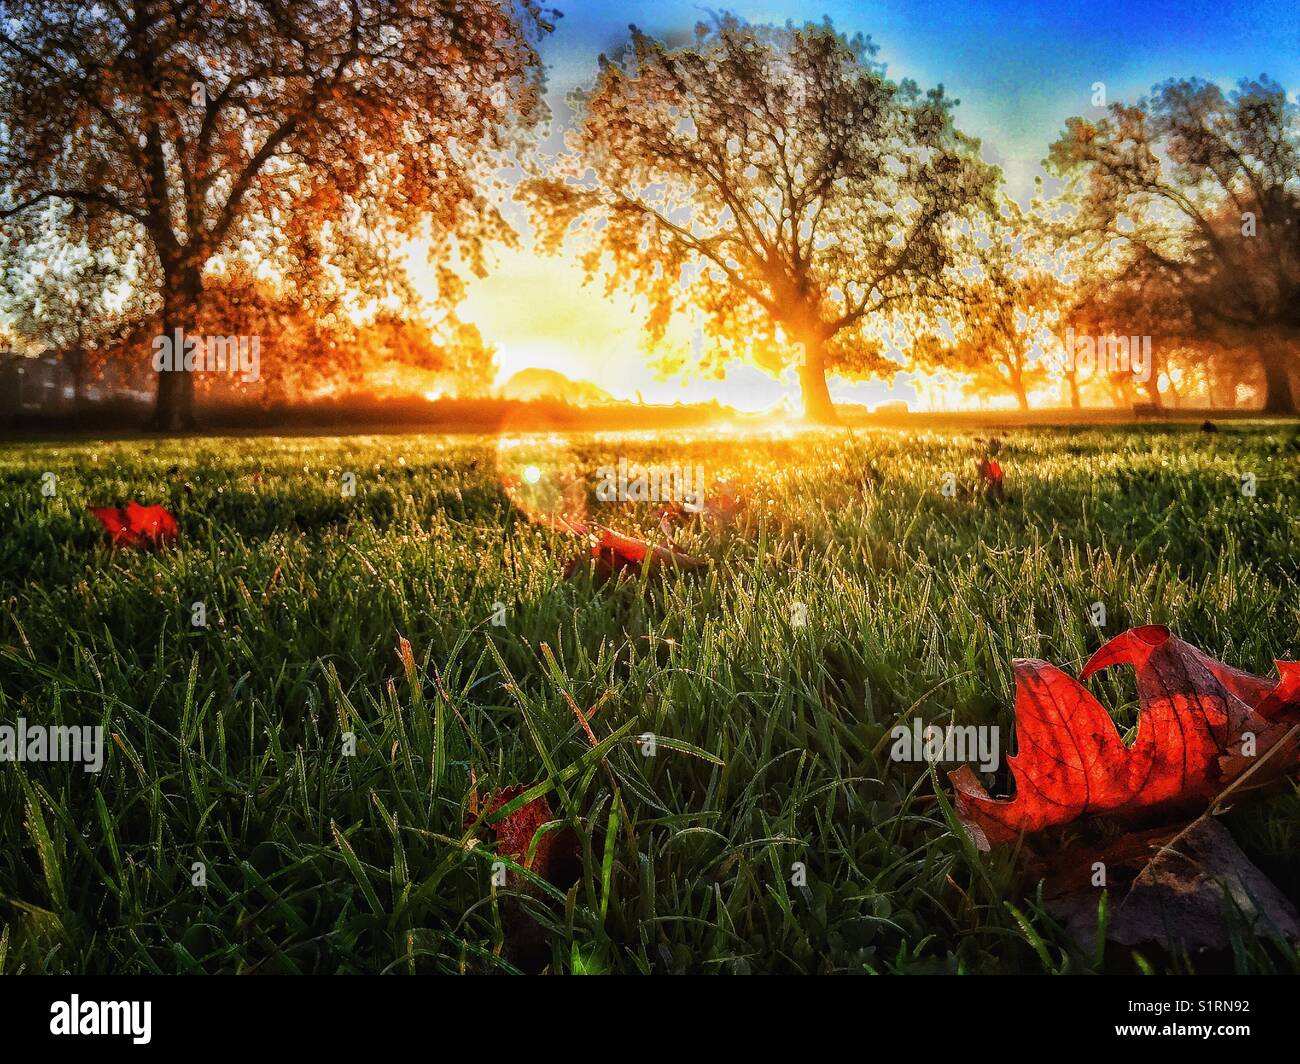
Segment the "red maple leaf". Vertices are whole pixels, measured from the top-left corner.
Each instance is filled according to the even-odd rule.
[[[597,538],[590,550],[590,560],[593,565],[593,575],[598,583],[623,574],[639,574],[643,567],[649,572],[667,566],[685,569],[698,568],[707,564],[706,560],[679,551],[667,544],[657,545],[596,526]],[[588,556],[581,556],[570,561],[566,567],[565,575],[568,579],[590,562]],[[585,524],[572,529],[583,534],[589,534]]]
[[[993,497],[1001,501],[1005,496],[1003,479],[1004,474],[999,462],[995,459],[986,457],[979,460],[977,467],[977,473],[989,496]]]
[[[161,505],[141,506],[130,500],[124,509],[113,507],[92,507],[88,510],[102,525],[114,546],[122,545],[142,548],[155,547],[175,540],[178,533],[178,527],[174,517]]]
[[[1129,630],[1102,646],[1082,669],[1081,680],[1112,664],[1133,665],[1138,679],[1139,718],[1135,743],[1127,748],[1109,714],[1082,684],[1043,660],[1023,659],[1014,662],[1017,692],[1015,710],[1018,753],[1007,760],[1017,787],[1014,799],[992,800],[967,765],[951,774],[958,815],[982,845],[999,843],[1090,815],[1105,814],[1129,819],[1202,807],[1267,754],[1300,719],[1300,662],[1278,662],[1279,680],[1268,680],[1225,666],[1156,625]],[[1296,763],[1293,748],[1275,761],[1278,771],[1292,771]]]

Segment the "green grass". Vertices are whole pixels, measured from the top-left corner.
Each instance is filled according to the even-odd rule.
[[[940,494],[944,471],[970,481],[977,434],[861,432],[770,439],[585,437],[514,449],[484,438],[229,439],[12,445],[0,452],[0,721],[100,724],[114,737],[100,775],[59,764],[0,764],[0,972],[476,972],[547,966],[553,971],[1020,972],[1204,968],[1203,959],[1074,947],[1003,855],[977,856],[951,828],[926,766],[889,762],[887,731],[909,711],[928,721],[1011,725],[1011,659],[1039,655],[1073,671],[1103,639],[1131,624],[1161,623],[1226,662],[1261,673],[1299,652],[1300,445],[1291,426],[1239,423],[1212,436],[1181,428],[1011,431],[1005,438],[1008,503]],[[755,503],[733,529],[692,529],[683,543],[713,561],[708,571],[601,587],[562,575],[576,544],[522,518],[500,486],[527,459],[593,490],[597,466],[635,461],[703,465],[710,484],[728,476],[746,485]],[[551,784],[549,802],[579,835],[584,872],[573,888],[490,889],[491,833],[465,830],[471,768],[481,795],[510,784]],[[1293,898],[1300,897],[1300,797],[1290,792],[1233,813],[1227,823],[1247,853]],[[180,544],[157,554],[105,549],[86,505],[163,501],[180,519]],[[1300,970],[1297,954],[1240,933],[1227,966],[1249,971]],[[1116,673],[1092,685],[1124,726],[1135,720],[1132,678]],[[650,506],[592,505],[593,516],[625,532],[653,529]],[[595,756],[563,693],[585,708],[606,697],[592,724],[603,747]],[[520,910],[542,925],[540,959],[519,947]],[[1104,633],[1087,623],[1094,600],[1109,612]],[[660,736],[657,757],[642,757],[637,735]],[[189,624],[194,601],[206,603],[209,628]],[[356,498],[342,497],[341,472],[357,473]],[[1256,474],[1257,496],[1242,497],[1237,476]],[[794,861],[807,866],[807,887],[790,885]],[[44,471],[57,474],[57,496],[41,496]],[[343,757],[342,732],[357,735],[357,756]],[[403,669],[400,639],[410,640],[415,669]],[[206,886],[191,885],[193,862],[206,864]],[[489,624],[497,602],[506,604],[505,626]]]

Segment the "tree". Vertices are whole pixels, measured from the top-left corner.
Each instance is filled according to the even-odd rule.
[[[1159,284],[1166,300],[1179,302],[1193,332],[1207,343],[1227,348],[1254,347],[1264,382],[1266,412],[1294,412],[1295,400],[1291,379],[1300,332],[1300,145],[1296,106],[1289,103],[1281,86],[1263,77],[1242,82],[1228,95],[1216,85],[1199,79],[1168,81],[1135,106],[1112,104],[1106,117],[1096,122],[1074,117],[1051,150],[1050,163],[1059,174],[1080,174],[1086,182],[1085,219],[1096,231],[1124,243],[1129,271],[1144,285]]]
[[[206,376],[200,383],[211,394],[222,393],[227,400],[248,401],[249,395],[232,395],[232,390],[250,391],[264,403],[328,391],[345,383],[356,384],[363,376],[363,351],[355,324],[341,297],[327,299],[324,291],[317,294],[310,309],[301,307],[297,287],[262,276],[246,264],[238,263],[231,268],[212,269],[205,279],[204,297],[194,320],[195,331],[202,336],[243,336],[259,338],[258,379],[253,385],[241,385],[236,374]]]
[[[625,285],[646,299],[651,340],[661,339],[672,316],[692,308],[703,312],[714,347],[704,361],[741,356],[775,369],[797,360],[806,415],[815,421],[835,420],[825,377],[828,370],[863,373],[887,367],[874,327],[884,311],[904,311],[937,296],[950,253],[942,238],[946,219],[990,193],[994,171],[977,158],[977,144],[954,129],[951,102],[939,88],[924,93],[912,82],[891,83],[871,58],[876,48],[866,37],[839,35],[830,25],[750,26],[726,15],[697,28],[692,46],[673,49],[633,28],[629,45],[617,59],[602,58],[594,88],[573,98],[578,123],[553,171],[523,184],[547,249],[555,251],[576,232],[590,277],[605,269],[609,285]]]
[[[1180,297],[1162,280],[1130,266],[1123,250],[1109,245],[1094,259],[1091,268],[1075,289],[1075,300],[1068,314],[1068,325],[1078,334],[1096,338],[1099,348],[1103,338],[1120,337],[1150,345],[1150,359],[1142,364],[1145,374],[1140,380],[1134,371],[1132,350],[1126,366],[1104,368],[1099,349],[1096,369],[1118,404],[1134,403],[1144,393],[1146,402],[1157,408],[1164,405],[1159,388],[1160,375],[1172,369],[1169,355],[1177,350],[1184,359],[1206,345],[1198,338]],[[1132,333],[1136,326],[1144,330],[1140,336]]]
[[[97,253],[85,244],[70,245],[62,238],[63,220],[70,208],[65,204],[50,204],[45,211],[31,212],[17,219],[7,237],[0,240],[0,308],[27,349],[57,351],[73,379],[75,405],[81,405],[95,362],[139,320],[141,308],[134,303],[130,275],[134,262],[120,259],[104,248]]]
[[[1037,199],[1028,212],[1006,198],[994,214],[980,213],[956,221],[948,239],[954,250],[954,261],[948,269],[946,291],[936,310],[941,320],[918,328],[914,351],[920,365],[969,373],[978,389],[1012,393],[1022,411],[1029,410],[1028,390],[1048,379],[1051,367],[1048,356],[1060,343],[1052,333],[1070,299],[1070,287],[1061,275],[1066,268],[1066,249],[1054,243],[1043,203]],[[1058,364],[1057,369],[1073,386],[1072,397],[1077,400],[1077,386],[1072,365]]]
[[[461,321],[453,310],[442,313],[414,297],[410,305],[391,300],[367,314],[358,314],[345,297],[320,303],[309,313],[303,312],[295,289],[261,276],[243,264],[232,270],[212,270],[207,279],[202,310],[196,321],[201,335],[235,334],[259,337],[261,351],[275,350],[275,360],[260,359],[256,397],[266,402],[338,392],[410,391],[413,380],[425,382],[416,390],[423,391],[435,384],[443,391],[486,393],[491,382],[493,352],[473,325]],[[229,393],[239,387],[234,374],[207,378],[202,384],[231,398],[249,400]],[[444,277],[443,288],[454,282]]]
[[[391,267],[383,250],[431,217],[435,254],[446,253],[451,240],[471,266],[481,268],[484,242],[514,235],[493,206],[490,180],[494,153],[511,147],[521,126],[541,116],[540,70],[531,38],[552,27],[533,0],[350,0],[105,0],[0,0],[0,218],[60,199],[76,207],[70,222],[93,247],[134,242],[150,252],[140,281],[156,294],[162,332],[189,325],[203,294],[205,270],[224,257],[253,256],[270,265],[310,309],[316,286],[332,275],[372,295],[391,287]],[[177,429],[192,422],[193,374],[168,372],[159,376],[155,422],[158,428]]]

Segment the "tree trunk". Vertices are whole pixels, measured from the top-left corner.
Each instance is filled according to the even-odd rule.
[[[1159,379],[1159,375],[1154,368],[1151,377],[1145,384],[1145,389],[1152,407],[1158,410],[1162,410],[1164,406],[1163,399],[1158,386]]]
[[[1015,396],[1019,410],[1023,413],[1029,412],[1029,406],[1026,389],[1020,373],[1012,366],[1009,385]]]
[[[1077,378],[1077,373],[1072,373],[1067,378],[1069,388],[1071,409],[1077,411],[1081,409],[1081,399],[1079,386]]]
[[[193,373],[175,364],[171,370],[158,372],[158,385],[154,411],[146,426],[149,431],[168,433],[188,431],[195,427]],[[199,270],[187,264],[168,271],[165,284],[163,312],[160,325],[162,333],[174,341],[179,332],[188,333],[194,329],[201,286]],[[183,350],[173,350],[173,359],[183,358]]]
[[[146,426],[149,431],[168,433],[188,431],[194,428],[193,403],[193,375],[182,370],[160,373],[154,411]]]
[[[1259,358],[1265,379],[1265,399],[1262,412],[1270,414],[1292,414],[1297,412],[1295,397],[1291,382],[1291,364],[1293,360],[1288,347],[1281,343],[1271,343],[1260,347]]]
[[[65,361],[72,379],[73,393],[73,410],[80,410],[85,401],[87,370],[87,359],[85,350],[82,346],[78,345],[68,352]]]
[[[813,424],[838,425],[840,421],[832,403],[825,377],[825,357],[824,342],[820,337],[803,340],[804,359],[799,369],[802,399],[805,419]]]

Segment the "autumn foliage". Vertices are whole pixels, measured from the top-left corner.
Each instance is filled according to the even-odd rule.
[[[0,48],[0,220],[42,210],[53,201],[73,208],[60,224],[68,240],[137,264],[137,286],[162,334],[192,326],[219,269],[242,263],[255,270],[267,265],[294,301],[316,314],[342,289],[360,302],[410,299],[393,254],[402,237],[428,232],[432,249],[449,262],[452,243],[466,263],[481,270],[485,245],[515,238],[493,200],[495,155],[517,148],[523,131],[544,113],[535,38],[551,28],[548,9],[483,0],[341,4],[323,0],[267,5],[199,2],[88,5],[78,0],[5,0]],[[159,376],[155,427],[174,431],[192,422],[194,375],[166,373]],[[458,293],[452,269],[443,265],[438,288],[452,303]]]
[[[755,26],[723,14],[700,26],[688,47],[671,47],[635,28],[623,54],[603,61],[593,89],[577,99],[577,121],[566,152],[546,176],[522,185],[547,249],[556,251],[573,235],[586,242],[585,266],[645,298],[650,338],[660,340],[674,314],[701,309],[716,356],[744,356],[773,371],[792,365],[799,374],[805,411],[812,420],[834,420],[825,374],[888,369],[876,330],[884,314],[928,306],[945,287],[944,271],[953,254],[943,232],[949,218],[987,199],[995,174],[978,156],[975,144],[953,125],[952,103],[940,87],[924,93],[915,83],[887,80],[869,38],[839,34],[827,24]]]

